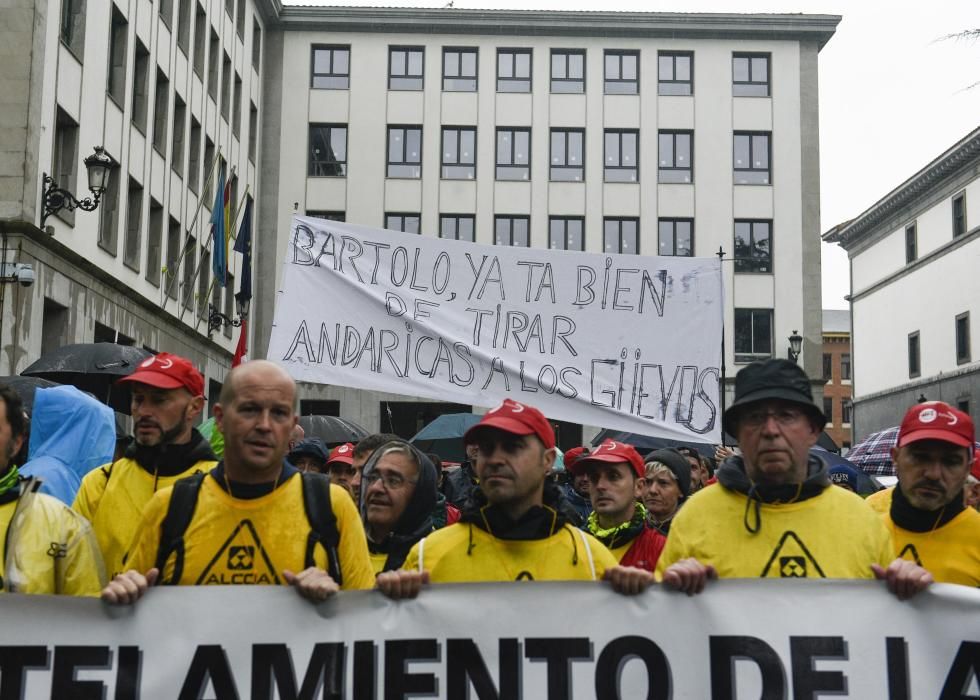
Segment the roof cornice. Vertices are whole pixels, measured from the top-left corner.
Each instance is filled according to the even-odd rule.
[[[973,162],[980,161],[980,126],[854,219],[838,224],[823,234],[822,239],[829,243],[836,243],[848,250],[863,239],[868,234],[895,212],[916,199],[941,186],[948,180],[954,177]]]
[[[593,11],[487,10],[456,8],[427,8],[310,7],[289,5],[283,6],[277,17],[282,30],[307,30],[345,32],[511,35],[656,37],[671,38],[728,38],[815,41],[821,49],[833,35],[842,17],[835,15],[771,14],[657,13]]]

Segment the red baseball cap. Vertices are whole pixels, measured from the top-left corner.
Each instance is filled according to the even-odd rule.
[[[568,465],[566,460],[566,467],[575,475],[583,474],[598,463],[628,463],[639,477],[643,477],[645,473],[645,466],[642,458],[634,447],[628,444],[607,439],[586,456],[576,460],[572,466]]]
[[[897,447],[903,447],[911,443],[926,439],[936,439],[972,449],[974,445],[974,425],[969,415],[943,402],[933,401],[918,404],[909,409],[902,421],[897,442]]]
[[[327,464],[334,462],[339,462],[351,465],[353,461],[354,444],[349,442],[334,448],[329,454]]]
[[[570,449],[566,452],[563,459],[566,469],[570,469],[575,463],[588,453],[588,448],[581,446]]]
[[[133,373],[120,379],[117,383],[132,382],[139,383],[162,389],[171,389],[186,388],[194,397],[203,396],[204,390],[204,378],[189,360],[166,352],[162,352],[141,362]]]
[[[510,399],[505,399],[500,405],[487,412],[478,423],[470,428],[464,435],[464,444],[469,445],[476,441],[474,436],[477,432],[487,428],[496,428],[515,435],[536,435],[548,449],[555,447],[555,436],[552,426],[542,413],[537,409]]]

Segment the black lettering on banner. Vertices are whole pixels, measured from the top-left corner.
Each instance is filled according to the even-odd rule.
[[[819,671],[814,668],[815,659],[848,659],[847,645],[843,637],[809,636],[790,636],[790,642],[792,683],[794,700],[811,700],[823,694],[847,694],[847,679],[842,671]]]
[[[962,641],[946,678],[939,700],[974,700],[977,696],[967,696],[968,688],[971,683],[975,683],[980,687],[980,642],[974,641]]]
[[[353,691],[352,696],[353,700],[376,700],[377,661],[377,648],[374,642],[369,640],[363,640],[354,642],[353,667]]]
[[[416,247],[415,252],[413,265],[412,278],[409,287],[415,291],[428,292],[428,287],[419,285],[417,281],[417,277],[419,268],[419,263],[420,249]]]
[[[287,644],[254,644],[252,651],[251,700],[271,700],[275,697],[285,700],[313,700],[318,697],[327,700],[341,700],[344,696],[345,645],[341,643],[317,643],[314,647],[301,686],[298,691],[292,656]],[[273,681],[277,692],[273,693]]]
[[[468,698],[471,685],[475,692],[478,700],[507,700],[521,698],[521,689],[520,642],[515,638],[501,638],[499,642],[499,692],[493,681],[477,645],[470,639],[446,639],[446,660],[447,676],[445,698]]]
[[[648,294],[655,307],[658,316],[662,318],[664,311],[664,305],[666,294],[667,274],[667,270],[659,270],[656,274],[656,278],[657,286],[647,270],[643,270],[638,307],[638,313],[642,315],[644,311],[644,300]]]
[[[77,669],[84,668],[107,669],[111,667],[111,653],[109,647],[101,646],[56,646],[54,657],[51,685],[51,698],[69,698],[80,700],[102,700],[106,691],[103,682],[98,680],[78,680],[75,676]]]
[[[595,669],[595,688],[597,700],[624,700],[619,686],[623,669],[630,660],[637,659],[643,662],[647,671],[647,700],[668,700],[671,696],[671,677],[669,663],[664,653],[656,643],[646,637],[636,636],[623,636],[612,640],[603,649],[598,658]]]
[[[566,374],[574,374],[580,377],[582,376],[581,371],[574,367],[564,367],[559,374],[561,383],[564,385],[565,390],[569,392],[567,394],[560,389],[558,391],[559,394],[564,397],[569,399],[573,399],[578,396],[578,391],[573,385],[571,381],[566,378]]]
[[[390,274],[391,282],[397,287],[401,287],[406,281],[408,274],[408,253],[406,248],[402,246],[397,246],[392,255]],[[400,264],[402,270],[398,271],[397,268]],[[396,278],[396,274],[401,276]]]
[[[902,637],[887,637],[886,642],[886,664],[888,676],[888,700],[910,700],[908,658],[907,641]]]
[[[554,315],[552,323],[552,340],[550,349],[551,354],[555,354],[557,341],[560,339],[568,351],[573,357],[577,357],[578,353],[567,339],[567,337],[573,335],[577,328],[576,324],[571,318],[561,315]],[[565,328],[558,328],[561,324]]]
[[[339,254],[336,250],[336,244],[334,236],[332,232],[326,232],[326,236],[314,263],[314,266],[321,267],[321,258],[325,256],[331,259],[332,263],[332,268],[335,272],[340,265],[339,260],[339,255],[342,254],[342,249]]]
[[[307,326],[305,319],[300,325],[289,348],[283,357],[283,361],[291,361],[297,350],[302,346],[306,353],[306,360],[311,364],[315,361],[312,352],[312,342],[310,338]]]
[[[380,267],[381,259],[381,250],[385,250],[390,249],[391,245],[383,243],[371,241],[364,241],[362,245],[374,249],[374,263],[370,282],[373,286],[377,284],[377,275]]]
[[[625,302],[620,302],[620,293],[628,293],[632,291],[630,287],[621,286],[621,277],[625,274],[637,274],[641,271],[638,269],[617,269],[615,279],[615,283],[613,295],[613,301],[612,306],[614,310],[621,310],[632,311],[634,306]]]
[[[178,700],[198,700],[202,697],[210,681],[215,694],[215,700],[238,700],[239,696],[226,652],[221,645],[201,645],[196,648],[195,653],[178,696]]]
[[[384,675],[384,700],[401,700],[415,694],[429,694],[434,696],[438,694],[438,684],[436,676],[431,673],[409,673],[408,664],[412,661],[438,661],[440,656],[440,646],[435,639],[389,640],[385,642]]]
[[[363,255],[363,248],[360,242],[355,238],[346,235],[342,237],[342,251],[338,270],[341,274],[345,274],[344,265],[345,259],[353,270],[359,282],[363,283],[364,281],[354,261]],[[350,251],[345,258],[344,252]]]
[[[135,646],[123,646],[118,648],[117,659],[116,687],[114,700],[139,700],[140,690],[142,650]]]
[[[751,660],[757,665],[761,674],[762,688],[759,700],[786,700],[786,681],[783,666],[777,653],[772,647],[762,640],[751,636],[710,636],[709,641],[711,692],[711,700],[736,700],[735,667],[735,660]]]
[[[460,342],[453,343],[453,348],[458,358],[467,366],[468,374],[466,379],[454,374],[451,380],[453,384],[464,387],[469,386],[473,381],[475,377],[475,369],[473,363],[468,359],[472,356],[470,349],[464,344]]]
[[[482,389],[486,390],[492,382],[495,373],[499,373],[503,379],[506,391],[510,392],[510,386],[508,373],[505,370],[502,358],[498,357],[494,357],[491,361],[488,375]]]
[[[315,243],[315,235],[309,227],[303,224],[297,224],[293,242],[293,257],[292,264],[307,266],[313,266],[315,262],[312,252],[313,247]],[[300,255],[301,251],[305,254],[305,258],[301,260]],[[305,237],[305,241],[300,240]]]
[[[573,637],[571,638],[529,638],[525,640],[525,657],[532,661],[545,661],[547,665],[547,700],[569,700],[574,697],[572,690],[572,674],[571,663],[575,660],[592,660],[592,643],[587,637]]]
[[[388,315],[394,317],[399,317],[405,314],[408,308],[403,299],[392,292],[386,290],[385,297],[385,307]]]
[[[434,264],[432,274],[432,286],[435,293],[440,295],[443,294],[448,285],[451,278],[451,259],[447,252],[441,251],[438,255]]]
[[[490,264],[484,274],[488,256],[483,254],[479,269],[474,266],[473,258],[469,252],[464,255],[469,263],[474,279],[467,297],[468,300],[472,299],[475,291],[476,297],[481,301],[489,283],[497,284],[499,301],[506,301],[506,296],[503,281],[503,277],[499,259],[494,255],[490,260]],[[477,293],[476,289],[479,283],[481,287]]]
[[[432,316],[425,307],[434,308],[438,308],[441,304],[434,302],[426,301],[418,298],[415,302],[415,308],[412,319],[417,321],[424,318],[429,318]]]
[[[573,304],[577,306],[586,306],[592,303],[596,297],[592,287],[596,279],[596,274],[595,270],[588,266],[580,265],[577,268],[577,280],[576,297]],[[588,292],[588,298],[582,298],[582,292]],[[587,280],[583,282],[583,276],[587,277]]]
[[[48,648],[44,646],[0,646],[0,700],[19,700],[23,699],[26,672],[28,668],[41,669],[46,669],[49,664]]]

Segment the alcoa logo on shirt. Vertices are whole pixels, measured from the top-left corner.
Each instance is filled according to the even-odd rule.
[[[208,566],[197,580],[196,585],[280,584],[275,569],[251,521],[246,519],[240,522],[218,551],[211,559]]]

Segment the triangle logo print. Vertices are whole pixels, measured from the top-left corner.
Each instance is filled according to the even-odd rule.
[[[921,559],[915,547],[912,543],[908,543],[901,551],[898,556],[898,558],[913,561],[918,565],[922,566]]]
[[[196,585],[281,584],[280,580],[273,565],[261,543],[259,536],[250,520],[246,519],[240,522],[221,546],[197,580]]]
[[[760,575],[761,577],[786,578],[825,578],[825,574],[803,541],[792,531],[786,531],[782,536]]]

